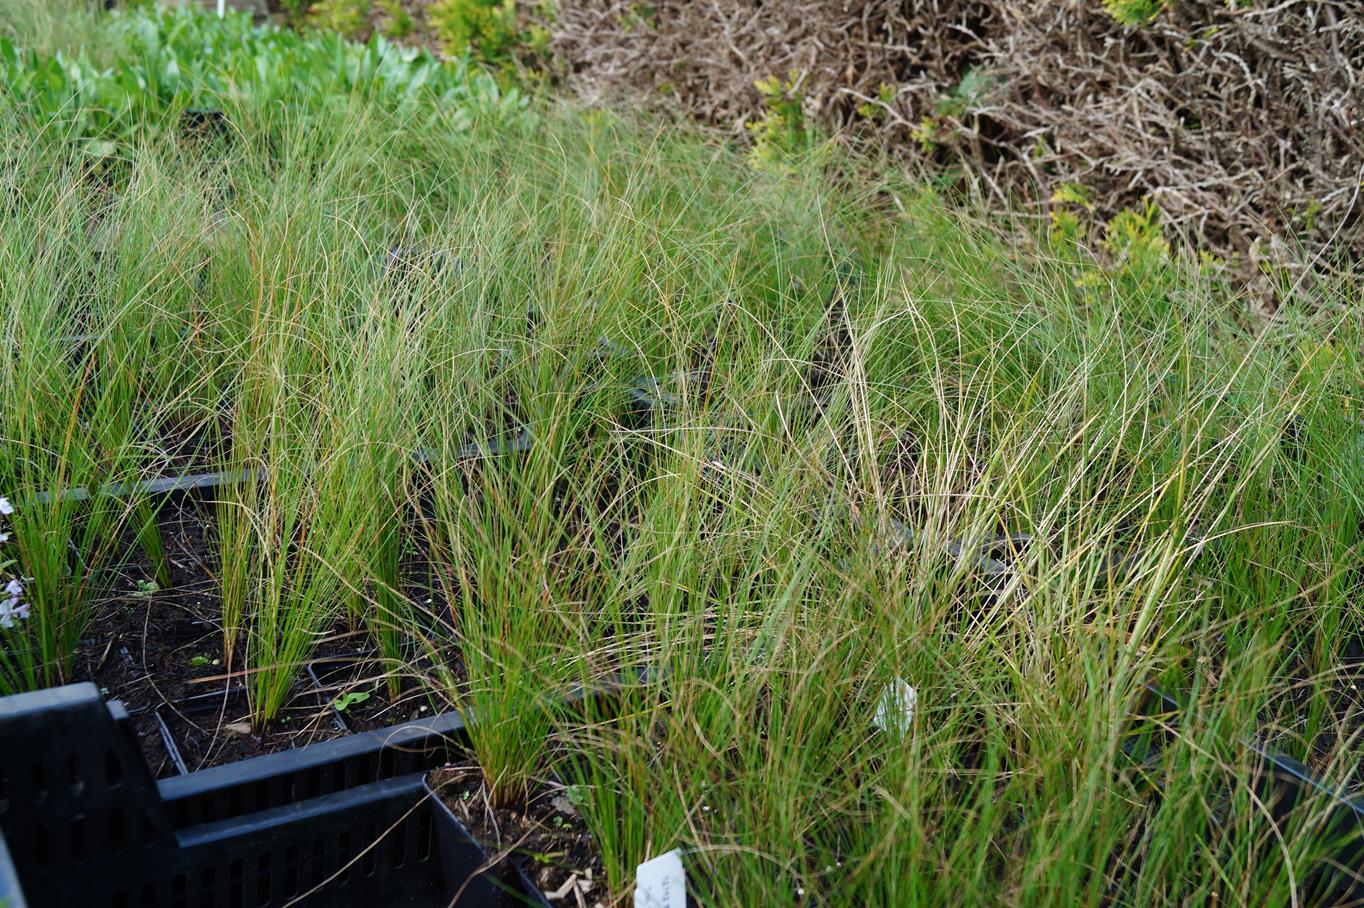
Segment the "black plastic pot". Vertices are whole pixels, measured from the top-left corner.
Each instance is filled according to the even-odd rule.
[[[2,837],[0,837],[0,905],[14,906],[18,908],[26,904],[24,898],[20,883],[7,847]]]
[[[540,898],[510,871],[487,872],[487,856],[430,792],[425,773],[461,755],[468,743],[462,716],[451,714],[158,781],[152,780],[122,704],[103,701],[93,684],[81,684],[0,699],[0,894],[9,908],[57,906],[260,908],[289,904],[327,906],[493,906]]]
[[[100,493],[114,497],[157,496],[183,494],[242,483],[255,478],[265,478],[264,469],[247,469],[242,470],[204,473],[180,476],[160,477],[156,479],[123,483],[111,483],[102,487]],[[56,500],[82,501],[91,498],[90,490],[81,486],[64,490],[40,492],[37,496],[38,504]]]
[[[169,496],[182,495],[236,485],[256,479],[264,480],[267,474],[264,467],[227,471],[209,472],[177,476],[159,477],[155,479],[107,484],[100,488],[101,494],[119,498],[146,496]],[[476,459],[506,454],[516,454],[528,452],[534,440],[527,429],[523,429],[513,436],[466,444],[456,452],[455,457],[460,460]],[[53,501],[84,501],[91,497],[91,491],[83,486],[61,490],[40,492],[36,497],[37,503],[44,504]],[[419,448],[412,453],[413,462],[422,465],[432,463],[436,458],[425,449]]]
[[[236,714],[240,715],[248,711],[247,689],[239,686],[192,696],[173,702],[164,702],[156,707],[151,712],[165,756],[177,773],[183,775],[191,772],[184,754],[188,744],[182,726],[180,735],[174,729],[181,722],[193,723],[201,719],[211,720],[230,704]],[[326,705],[327,719],[322,720],[344,735],[350,732],[341,713],[332,705]],[[319,698],[319,706],[327,701],[310,664],[308,673],[313,684],[310,692],[306,687],[302,693],[314,692]]]
[[[223,139],[231,134],[231,126],[224,112],[218,109],[206,108],[187,108],[181,114],[180,125],[181,135],[187,138],[203,141],[214,141]]]
[[[1307,905],[1364,904],[1364,795],[1350,795],[1324,783],[1305,765],[1270,749],[1254,739],[1245,744],[1252,757],[1251,776],[1246,782],[1275,824],[1281,827],[1290,822],[1293,814],[1315,802],[1326,818],[1313,832],[1321,857],[1312,865],[1298,868],[1299,892]],[[1185,710],[1177,698],[1152,684],[1147,686],[1136,712],[1137,724],[1124,740],[1123,751],[1138,764],[1151,765],[1174,736],[1179,717]]]
[[[467,862],[466,852],[472,846],[480,857],[480,864],[464,885],[453,905],[512,907],[510,906],[535,906],[539,908],[552,908],[551,904],[517,862],[511,859],[493,860],[428,783],[425,787],[425,793],[439,819],[437,823],[438,839],[442,850],[449,849],[455,852],[455,863]]]

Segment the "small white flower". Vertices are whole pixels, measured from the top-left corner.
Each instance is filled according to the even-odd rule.
[[[15,511],[14,507],[6,497],[0,496],[0,515],[12,515]]]
[[[27,603],[22,603],[17,597],[13,597],[0,603],[0,628],[10,629],[14,627],[16,620],[22,620],[29,617],[30,609]]]
[[[3,544],[9,541],[11,537],[9,533],[0,532],[0,544]]]
[[[22,594],[23,590],[22,586],[17,579],[10,579],[4,588],[4,591],[9,595],[16,598]]]

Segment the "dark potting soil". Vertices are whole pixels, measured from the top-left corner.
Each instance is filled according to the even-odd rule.
[[[526,803],[508,808],[492,808],[479,766],[473,761],[441,768],[429,776],[430,785],[493,860],[512,860],[552,903],[603,908],[613,905],[606,882],[605,869],[595,842],[576,807],[572,804],[567,787],[548,781],[537,785]]]
[[[361,645],[355,648],[353,639],[338,639],[334,645],[320,647],[312,665],[313,675],[309,679],[325,697],[329,707],[337,710],[349,732],[356,733],[374,730],[427,717],[445,708],[431,697],[428,690],[411,677],[401,676],[397,697],[392,697],[388,681],[374,647],[360,634]],[[335,651],[350,650],[350,655],[340,655]]]
[[[175,476],[214,472],[213,464],[221,462],[222,453],[230,448],[231,430],[230,420],[221,416],[215,423],[207,422],[197,414],[170,412],[146,429],[148,443],[160,452],[160,470],[162,475]],[[190,331],[186,343],[194,343],[196,335]]]
[[[1296,663],[1283,687],[1282,694],[1291,705],[1289,719],[1266,716],[1266,731],[1302,738],[1314,691],[1324,692],[1330,709],[1329,721],[1313,738],[1302,741],[1306,749],[1303,762],[1315,771],[1328,771],[1334,763],[1337,767],[1358,761],[1361,752],[1356,733],[1364,719],[1364,641],[1353,637],[1344,645],[1339,662],[1326,673],[1314,673],[1304,660]]]
[[[220,601],[212,569],[212,503],[189,496],[165,501],[157,517],[172,581],[167,589],[155,587],[152,564],[135,544],[129,544],[124,563],[117,569],[110,595],[97,611],[76,655],[74,679],[96,682],[106,697],[125,703],[149,766],[156,778],[180,772],[163,742],[163,723],[188,771],[199,769],[421,718],[440,708],[412,678],[403,678],[398,698],[392,700],[373,646],[364,632],[338,625],[320,639],[312,654],[314,675],[301,670],[278,720],[265,730],[252,728],[241,676],[225,665]]]
[[[346,732],[337,726],[327,701],[319,692],[300,686],[306,677],[300,677],[295,694],[269,729],[258,731],[252,727],[247,698],[242,688],[222,688],[206,691],[201,698],[161,704],[156,710],[167,727],[187,770],[192,771],[338,737]],[[162,767],[161,775],[174,775],[176,767]]]
[[[162,591],[145,585],[154,580],[154,571],[139,551],[118,572],[112,593],[92,621],[76,659],[77,680],[93,680],[109,698],[121,699],[135,716],[134,723],[153,772],[164,774],[174,771],[162,745],[153,712],[159,705],[208,690],[193,683],[195,678],[223,672],[219,603],[214,584],[206,569],[208,523],[200,509],[191,504],[166,506],[159,515],[160,530],[171,574],[172,586]]]

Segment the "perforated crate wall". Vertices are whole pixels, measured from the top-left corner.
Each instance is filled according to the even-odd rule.
[[[437,809],[424,782],[426,771],[447,761],[467,743],[462,718],[453,714],[155,782],[139,750],[125,710],[116,702],[105,705],[94,685],[83,684],[0,699],[0,826],[14,862],[11,876],[0,846],[0,894],[10,898],[6,908],[62,906],[85,908],[271,908],[284,905],[347,906],[495,906],[525,898],[519,878],[506,883],[485,871],[486,855],[447,811]]]

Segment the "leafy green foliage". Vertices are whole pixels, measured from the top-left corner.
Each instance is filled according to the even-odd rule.
[[[913,132],[913,137],[919,144],[922,151],[927,152],[932,150],[934,146],[950,142],[954,130],[963,120],[996,86],[996,78],[984,67],[973,67],[966,72],[958,84],[946,95],[938,100],[931,114],[925,114]]]
[[[291,23],[300,23],[305,19],[313,0],[280,0],[280,7],[285,16],[286,20]]]
[[[367,25],[367,20],[370,10],[369,0],[319,0],[309,8],[308,19],[310,26],[321,29],[328,29],[348,38],[355,38]]]
[[[519,32],[516,0],[438,0],[428,9],[428,20],[443,48],[450,54],[471,54],[484,62],[498,64],[506,61],[511,50],[519,42]]]
[[[1085,187],[1076,183],[1065,183],[1056,188],[1051,198],[1050,221],[1047,238],[1051,249],[1073,270],[1075,285],[1091,299],[1109,297],[1117,286],[1130,306],[1138,301],[1159,307],[1168,305],[1165,295],[1173,290],[1178,278],[1171,247],[1165,235],[1159,207],[1149,198],[1143,198],[1139,206],[1125,209],[1106,223],[1096,222],[1093,206]],[[1213,257],[1203,256],[1196,269],[1207,279],[1212,280],[1218,271]],[[1103,256],[1096,256],[1085,247],[1096,238]]]
[[[400,40],[412,34],[416,27],[415,19],[406,9],[403,5],[402,0],[378,0],[379,9],[385,14],[380,26],[384,35],[395,40]]]
[[[653,4],[632,2],[620,17],[621,25],[625,30],[642,29],[653,30],[657,28],[657,7]]]
[[[1118,213],[1106,226],[1103,245],[1120,270],[1141,284],[1148,286],[1170,271],[1171,259],[1171,247],[1165,236],[1161,221],[1161,212],[1151,199],[1143,199],[1140,207],[1126,209]]]
[[[342,714],[352,707],[368,701],[372,697],[372,692],[368,691],[351,691],[340,694],[332,700],[332,707]]]
[[[426,11],[427,21],[445,53],[469,56],[490,68],[506,84],[534,85],[545,81],[548,76],[542,63],[550,56],[549,32],[545,26],[521,15],[522,9],[515,0],[437,0]],[[540,22],[553,19],[553,3],[545,0],[535,7]]]
[[[800,156],[808,153],[815,146],[816,134],[812,126],[807,124],[803,108],[803,98],[798,79],[794,76],[784,82],[773,76],[756,82],[755,86],[761,95],[765,112],[762,118],[746,125],[754,141],[749,158],[756,168],[782,173],[789,171]]]
[[[165,10],[115,14],[110,26],[121,49],[113,66],[98,68],[82,54],[41,56],[0,40],[0,98],[12,104],[19,116],[65,141],[133,142],[147,134],[177,127],[180,112],[189,107],[221,108],[265,118],[280,104],[306,111],[324,109],[343,97],[371,99],[381,105],[467,125],[476,116],[505,117],[525,108],[525,98],[460,60],[444,62],[421,50],[398,47],[379,35],[360,45],[330,31],[301,33],[269,26],[253,26],[248,16],[233,13],[223,22],[195,10]],[[93,147],[106,154],[110,147],[102,144]]]
[[[888,106],[894,101],[897,92],[895,86],[887,83],[880,83],[874,102],[864,102],[858,106],[857,112],[860,117],[873,121],[878,121],[885,118]]]
[[[1166,8],[1168,0],[1104,0],[1104,5],[1109,14],[1117,21],[1126,26],[1136,26],[1148,23],[1154,19]]]
[[[1048,236],[1053,248],[1060,250],[1070,250],[1082,241],[1092,208],[1088,195],[1083,186],[1075,183],[1064,183],[1053,192],[1051,200],[1050,223]]]

